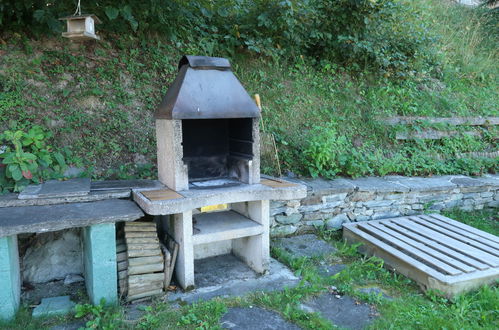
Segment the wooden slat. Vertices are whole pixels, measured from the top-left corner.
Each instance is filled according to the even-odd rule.
[[[467,136],[475,136],[480,137],[483,135],[479,132],[475,131],[467,131],[463,132],[457,131],[440,131],[433,129],[426,129],[422,131],[406,132],[396,132],[396,139],[399,140],[425,139],[433,139],[437,140],[446,137],[458,136],[462,135]]]
[[[467,255],[476,259],[483,263],[487,264],[496,268],[497,264],[491,261],[489,257],[493,257],[492,256],[484,254],[481,250],[475,249],[461,242],[448,237],[444,235],[429,229],[429,228],[420,225],[415,222],[411,221],[404,221],[399,223],[399,225],[409,229],[412,228],[416,229],[422,235],[426,237],[437,241],[442,244],[459,251],[463,254]]]
[[[156,225],[154,222],[148,221],[135,221],[131,222],[127,222],[126,225],[126,226],[133,227],[138,227],[136,226],[145,227],[156,227]]]
[[[161,289],[158,289],[150,291],[134,295],[130,295],[126,298],[128,302],[140,299],[147,297],[158,295],[163,293],[163,290]]]
[[[117,244],[116,251],[118,253],[126,251],[126,249],[127,249],[125,244],[119,244],[118,246]]]
[[[117,268],[118,272],[121,271],[126,270],[128,267],[128,263],[127,261],[123,261],[118,263],[117,264]]]
[[[127,270],[121,270],[123,271],[119,271],[118,274],[118,279],[120,280],[127,279],[128,275]]]
[[[439,214],[432,214],[428,215],[430,216],[444,222],[451,224],[455,227],[458,227],[466,231],[474,234],[478,236],[486,238],[486,239],[496,243],[499,243],[499,237],[477,229],[475,228],[460,222],[451,219],[443,216]]]
[[[403,234],[411,237],[416,241],[420,242],[452,257],[464,263],[476,268],[480,270],[485,270],[491,267],[465,255],[455,250],[449,248],[439,243],[420,235],[417,233],[409,230],[398,225],[398,221],[383,221],[383,225],[395,231],[399,232]]]
[[[128,250],[128,257],[130,258],[141,257],[154,256],[161,255],[161,253],[159,249],[154,249],[152,250]]]
[[[119,262],[127,260],[127,255],[126,251],[118,253],[117,254],[116,261]]]
[[[162,273],[155,273],[153,274],[133,275],[129,275],[129,283],[131,284],[135,284],[139,283],[148,282],[162,281],[163,277]]]
[[[481,243],[487,246],[487,250],[492,249],[490,252],[494,251],[494,249],[499,252],[499,244],[495,243],[492,241],[463,229],[453,226],[453,224],[449,224],[431,216],[425,216],[424,219],[436,225],[453,232],[457,235],[465,236],[473,240]],[[499,254],[495,254],[496,256]]]
[[[128,236],[127,234],[133,232],[156,232],[156,227],[148,226],[126,226],[126,224],[124,229],[125,233],[125,237],[129,237]]]
[[[128,249],[131,250],[149,250],[158,249],[160,248],[159,243],[147,244],[132,244],[128,243]]]
[[[155,264],[160,263],[163,261],[163,257],[160,255],[156,256],[144,257],[132,258],[131,258],[128,260],[129,266],[137,266],[149,264]]]
[[[125,233],[127,240],[130,238],[148,238],[152,237],[152,232],[150,231],[148,232],[129,232]]]
[[[440,226],[434,224],[428,221],[425,216],[420,216],[417,220],[413,220],[424,226],[429,228],[435,231],[462,242],[479,250],[488,255],[499,265],[499,258],[496,257],[499,255],[499,250],[492,249],[488,246],[474,240],[455,233],[451,231]]]
[[[129,244],[159,244],[159,240],[156,235],[155,237],[134,238],[127,238],[128,245]]]
[[[163,281],[155,281],[157,282],[152,282],[142,283],[139,285],[133,286],[129,285],[128,290],[128,295],[131,296],[137,295],[146,292],[148,292],[159,289],[159,290],[163,290]]]
[[[390,236],[367,223],[360,223],[358,227],[379,239],[382,240],[391,245],[394,245],[412,255],[412,257],[420,260],[421,262],[426,263],[439,270],[451,275],[457,275],[463,273],[462,271],[451,266],[437,259],[426,253],[407,244],[393,236]]]
[[[128,275],[145,274],[157,272],[162,272],[164,269],[164,265],[163,261],[160,263],[153,264],[149,264],[134,266],[130,266],[129,264],[128,270]]]
[[[140,193],[147,198],[152,201],[167,200],[175,199],[184,198],[182,195],[172,190],[168,189],[160,189],[162,190],[157,190],[141,191]]]
[[[284,180],[280,180],[274,179],[276,180],[266,179],[262,179],[260,182],[261,184],[269,186],[273,188],[290,187],[296,186],[298,184],[292,183]]]
[[[472,272],[477,269],[461,262],[447,255],[435,250],[430,247],[423,244],[419,243],[411,237],[405,236],[390,229],[379,223],[368,223],[372,226],[394,237],[395,237],[411,246],[412,246],[452,266],[465,272]]]

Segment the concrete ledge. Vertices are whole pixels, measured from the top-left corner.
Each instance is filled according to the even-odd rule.
[[[364,221],[419,214],[429,210],[435,212],[457,208],[468,211],[499,207],[499,175],[486,175],[482,177],[474,178],[461,175],[448,175],[431,177],[412,177],[394,176],[328,180],[320,179],[301,180],[301,184],[308,186],[307,197],[289,201],[278,200],[271,202],[270,212],[271,220],[271,233],[273,237],[285,236],[313,231],[317,227],[325,226],[330,229],[339,229],[344,222]]]
[[[306,197],[306,186],[299,184],[289,187],[272,188],[272,187],[260,184],[243,184],[236,186],[211,189],[194,189],[181,191],[177,192],[186,198],[152,201],[145,197],[141,192],[143,189],[137,190],[133,190],[133,197],[135,201],[147,214],[154,215],[159,215],[176,214],[204,206],[225,203],[234,203],[261,200],[281,200],[300,199]]]
[[[84,203],[63,204],[46,206],[30,206],[22,207],[0,208],[0,237],[8,236],[23,233],[45,232],[56,231],[69,228],[82,227],[104,223],[112,223],[120,221],[132,221],[141,218],[144,214],[133,201],[114,199],[94,202]]]

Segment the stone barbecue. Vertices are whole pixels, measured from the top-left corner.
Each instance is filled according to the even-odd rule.
[[[260,180],[260,164],[259,109],[231,70],[229,60],[222,58],[195,56],[185,56],[180,60],[178,75],[168,90],[155,115],[156,125],[158,169],[159,179],[168,189],[144,189],[134,190],[134,199],[146,213],[157,216],[160,231],[172,237],[180,245],[175,267],[176,279],[184,289],[194,287],[194,260],[231,253],[243,261],[257,273],[265,273],[269,268],[269,200],[286,200],[306,197],[306,186],[269,177]]]

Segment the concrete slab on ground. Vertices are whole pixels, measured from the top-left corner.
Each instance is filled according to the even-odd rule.
[[[70,296],[59,296],[57,297],[43,298],[40,305],[34,308],[32,315],[34,317],[41,317],[59,315],[63,315],[68,313],[75,307],[75,303],[70,300]]]
[[[190,303],[200,300],[207,300],[217,297],[242,296],[252,292],[265,291],[265,292],[282,290],[287,287],[294,287],[299,284],[300,279],[294,275],[292,271],[282,264],[271,258],[270,269],[269,274],[261,275],[257,274],[241,261],[232,255],[223,255],[199,260],[195,261],[195,279],[197,288],[189,292],[176,291],[178,292],[168,294],[167,298],[170,302],[178,300]]]
[[[330,293],[324,293],[324,294],[314,297],[302,304],[301,308],[305,311],[310,312],[317,312],[324,318],[329,320],[335,325],[349,329],[362,329],[369,325],[374,318],[374,314],[370,305],[358,302],[354,299],[348,296],[342,296],[338,298],[334,295]]]
[[[282,316],[275,312],[257,307],[236,307],[234,308],[230,308],[226,314],[221,319],[220,323],[222,328],[227,329],[250,330],[258,329],[259,330],[297,330],[301,328],[283,319]]]
[[[273,240],[272,245],[281,249],[282,249],[294,257],[316,257],[324,255],[333,253],[338,250],[325,241],[313,234],[307,234],[285,238],[281,238]]]

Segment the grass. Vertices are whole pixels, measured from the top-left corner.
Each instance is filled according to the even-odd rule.
[[[419,141],[401,142],[394,139],[396,131],[404,128],[389,129],[377,119],[397,115],[440,116],[498,116],[498,95],[497,36],[485,31],[489,26],[484,23],[482,12],[434,0],[407,3],[422,14],[431,34],[438,39],[433,50],[439,56],[433,72],[413,72],[403,79],[394,79],[367,72],[354,72],[333,63],[321,63],[308,59],[261,58],[237,53],[231,60],[234,70],[250,94],[259,93],[262,97],[265,128],[275,134],[283,170],[299,174],[329,176],[341,175],[348,176],[397,174],[426,175],[456,173],[472,175],[497,171],[497,159],[454,159],[454,155],[465,152],[497,150],[497,129],[482,129],[483,138],[461,136],[437,141]],[[156,178],[156,153],[153,112],[176,75],[178,58],[186,52],[197,52],[196,44],[173,44],[160,38],[140,40],[132,36],[122,37],[107,35],[98,43],[78,46],[54,36],[31,41],[16,33],[2,37],[7,44],[0,44],[0,131],[15,123],[19,127],[40,124],[55,134],[51,145],[73,149],[70,164],[88,169],[86,174],[100,179]],[[266,173],[275,174],[276,166],[265,153],[261,168]],[[410,130],[420,130],[429,126],[418,122]],[[321,147],[320,151],[311,146],[314,136]],[[442,155],[451,159],[438,159]],[[323,158],[323,164],[316,163]]]
[[[88,326],[101,329],[220,329],[219,321],[228,308],[257,306],[277,312],[285,319],[305,329],[333,329],[333,325],[316,313],[308,313],[300,309],[300,303],[317,295],[332,291],[330,287],[335,286],[341,295],[349,295],[360,301],[370,303],[379,316],[369,327],[373,329],[497,329],[499,325],[499,287],[495,285],[482,287],[474,291],[459,295],[450,300],[440,296],[435,292],[422,293],[412,280],[383,268],[383,260],[373,257],[365,257],[358,254],[355,247],[340,241],[340,233],[321,230],[318,234],[337,247],[337,252],[322,258],[293,258],[284,251],[275,248],[271,249],[273,256],[289,266],[303,280],[297,287],[279,292],[266,293],[256,292],[243,297],[219,298],[182,306],[156,301],[143,308],[144,315],[137,321],[124,321],[125,308],[109,309],[96,307],[87,310],[83,314]],[[455,219],[494,234],[498,232],[496,210],[485,210],[472,212],[454,211],[445,214]],[[54,325],[74,321],[73,316],[33,320],[27,308],[23,307],[14,321],[0,326],[3,329],[47,329]],[[321,265],[340,263],[347,265],[345,269],[336,275],[327,277],[319,275],[318,269]],[[377,287],[394,299],[387,299],[375,293],[362,293],[358,289],[373,286]]]

